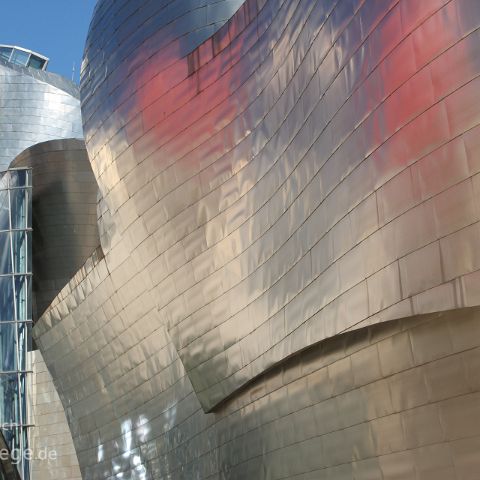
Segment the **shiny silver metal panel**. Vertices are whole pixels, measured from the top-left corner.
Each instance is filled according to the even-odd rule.
[[[39,350],[29,351],[33,373],[32,390],[31,421],[34,426],[31,430],[30,447],[32,451],[31,472],[31,478],[35,480],[81,480],[81,475],[69,427],[66,418],[63,406],[59,398],[52,379]],[[49,459],[48,452],[52,452]],[[56,458],[52,458],[54,452]]]
[[[124,309],[116,296],[114,283],[119,282],[119,275],[109,275],[104,260],[89,262],[64,291],[48,315],[35,327],[38,341],[55,378],[69,419],[84,479],[193,479],[282,479],[286,478],[377,479],[468,479],[479,470],[478,453],[480,434],[480,386],[476,373],[480,357],[480,313],[478,309],[461,310],[378,324],[332,338],[297,355],[260,377],[210,414],[204,413],[181,363],[151,303],[151,297],[143,292],[133,301],[126,299]],[[138,278],[126,284],[131,288],[139,282]]]
[[[98,188],[90,164],[83,140],[68,139],[44,142],[31,147],[20,154],[11,164],[15,167],[30,167],[32,171],[33,199],[33,269],[34,273],[33,282],[34,305],[33,320],[39,319],[51,302],[91,255],[100,244],[97,223],[96,209]]]
[[[98,3],[88,40],[82,78],[82,106],[87,147],[100,190],[98,216],[105,259],[91,258],[53,303],[34,330],[67,411],[83,475],[87,479],[128,477],[141,479],[350,478],[469,478],[478,467],[470,452],[478,451],[478,388],[463,355],[475,364],[479,312],[463,308],[479,305],[478,205],[480,128],[479,64],[480,4],[471,0],[418,2],[413,0],[365,1],[248,0],[222,28],[192,50],[170,48],[183,33],[198,27],[195,11],[186,15],[178,34],[158,27],[162,20],[150,2],[104,2]],[[147,25],[163,33],[154,38]]]
[[[136,264],[148,270],[160,314],[206,411],[256,375],[304,347],[355,327],[395,318],[476,304],[470,292],[479,264],[474,252],[478,234],[477,154],[480,123],[478,42],[480,10],[466,0],[431,2],[415,9],[409,1],[391,1],[373,5],[368,2],[247,2],[226,25],[189,55],[173,57],[170,63],[145,61],[139,52],[119,62],[117,55],[129,49],[129,36],[137,15],[150,15],[154,24],[159,14],[140,7],[112,32],[104,23],[113,7],[101,1],[89,37],[82,84],[83,108],[87,146],[102,194],[100,211],[105,250],[112,242],[136,258]],[[160,55],[169,51],[172,35],[154,44]],[[98,88],[93,86],[99,71],[110,72]]]
[[[0,170],[5,170],[16,156],[29,147],[40,142],[61,138],[83,138],[83,133],[81,121],[78,87],[71,82],[55,74],[25,67],[18,66],[0,59]]]

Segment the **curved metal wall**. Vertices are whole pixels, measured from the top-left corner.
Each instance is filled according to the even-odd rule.
[[[109,212],[117,237],[149,272],[161,315],[206,411],[270,366],[302,348],[351,328],[380,321],[477,303],[471,292],[480,260],[474,252],[478,236],[477,161],[480,116],[479,99],[478,25],[479,9],[467,0],[422,3],[392,2],[259,2],[246,2],[227,25],[188,56],[176,59],[175,74],[157,62],[139,63],[140,53],[121,63],[116,57],[143,8],[119,26],[113,35],[103,36],[102,23],[94,20],[86,50],[88,62],[83,73],[82,94],[87,148],[102,192],[103,211]],[[96,71],[117,72],[103,80]],[[170,44],[156,45],[161,54]],[[103,52],[90,59],[90,50]],[[129,65],[135,65],[135,76],[130,75]],[[92,77],[100,85],[92,89]]]
[[[480,386],[477,373],[480,362],[480,313],[477,308],[383,323],[335,337],[313,347],[260,377],[211,414],[204,413],[187,375],[154,307],[151,295],[141,289],[141,280],[137,277],[118,290],[116,286],[125,281],[125,272],[135,270],[129,261],[110,275],[104,260],[89,262],[62,293],[51,310],[35,327],[35,333],[60,393],[70,424],[84,480],[128,478],[137,480],[156,479],[287,479],[315,480],[319,478],[385,480],[402,479],[474,479],[480,465]]]
[[[479,138],[480,6],[473,0],[397,1],[248,0],[223,28],[185,56],[172,57],[168,35],[155,43],[159,57],[143,56],[141,43],[152,34],[140,21],[155,25],[160,14],[132,0],[122,3],[123,19],[112,29],[114,7],[107,0],[98,3],[88,40],[82,79],[82,105],[87,146],[101,193],[98,213],[106,259],[89,261],[60,294],[34,330],[67,412],[84,478],[115,478],[122,474],[135,478],[341,478],[469,478],[478,467],[469,452],[479,450],[478,389],[468,365],[477,362],[478,311],[459,308],[478,305]],[[386,321],[440,311],[449,312],[421,319]],[[350,345],[363,338],[367,342],[361,354]]]
[[[5,170],[13,159],[25,149],[39,142],[61,138],[83,138],[78,87],[71,82],[54,74],[15,65],[0,59],[0,170]]]
[[[39,351],[34,350],[29,353],[33,375],[33,379],[31,389],[32,393],[31,416],[31,421],[34,425],[31,431],[30,446],[32,452],[31,467],[31,478],[35,480],[82,480],[69,426],[65,414],[63,406],[59,398],[52,379]],[[55,458],[45,458],[45,452],[55,452]]]
[[[83,140],[68,139],[44,142],[31,147],[23,152],[12,162],[12,167],[27,166],[32,168],[33,201],[33,290],[35,299],[34,322],[40,317],[60,291],[83,265],[100,244],[97,222],[97,199],[98,187],[92,171]]]

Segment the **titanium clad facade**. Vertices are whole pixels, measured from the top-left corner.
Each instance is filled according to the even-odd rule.
[[[20,154],[11,164],[15,167],[30,167],[32,171],[33,201],[33,225],[35,233],[33,237],[33,291],[34,301],[33,320],[36,321],[43,313],[62,288],[64,287],[100,244],[98,232],[96,207],[98,187],[90,165],[83,140],[73,139],[66,139],[44,142],[29,148]]]
[[[44,266],[33,287],[39,309],[44,309],[98,245],[94,206],[96,200],[96,186],[84,148],[77,142],[84,165],[83,171],[90,172],[93,193],[89,209],[92,217],[91,235],[95,244],[86,252],[87,234],[80,231],[78,226],[70,226],[71,230],[77,229],[75,238],[65,238],[72,221],[79,223],[78,209],[71,208],[79,199],[71,200],[76,195],[72,183],[77,185],[77,191],[85,174],[80,169],[73,183],[71,168],[74,150],[63,155],[64,165],[54,162],[59,155],[54,146],[68,149],[68,145],[54,143],[47,158],[40,145],[20,155],[20,160],[31,155],[46,163],[33,165],[35,171],[40,171],[33,199],[37,217],[41,221],[32,245],[32,173],[27,162],[19,162],[3,178],[9,185],[2,185],[7,190],[0,192],[0,295],[3,295],[0,307],[0,337],[2,343],[2,364],[0,368],[2,383],[1,416],[2,430],[9,448],[24,452],[29,448],[29,438],[34,429],[35,435],[46,434],[50,431],[40,426],[37,429],[32,428],[30,413],[31,404],[42,403],[48,396],[44,391],[33,397],[32,383],[39,383],[33,378],[30,361],[33,354],[30,338],[32,316],[32,249],[37,251],[36,259],[33,259],[33,269],[36,270],[40,264]],[[14,159],[27,148],[49,139],[83,137],[78,86],[55,74],[44,71],[49,59],[19,47],[0,46],[0,171],[11,167]],[[29,478],[29,458],[22,455],[22,462],[17,467],[25,480]],[[57,222],[69,207],[70,219],[54,226],[56,230],[53,234],[51,219],[55,209]],[[52,208],[51,200],[63,195],[61,207]],[[55,167],[56,183],[48,179],[47,169],[50,165],[50,175]],[[17,218],[29,222],[21,228],[15,224]],[[87,221],[83,216],[82,227],[88,231]],[[59,447],[52,444],[52,437],[48,437],[50,448]],[[65,193],[66,185],[71,191],[67,199]],[[60,263],[63,267],[63,278],[60,275]],[[18,181],[28,179],[28,183],[24,185]],[[44,404],[37,409],[50,408]],[[42,202],[37,201],[41,192]]]
[[[204,408],[209,410],[249,380],[300,349],[344,331],[376,322],[478,303],[474,294],[479,263],[473,252],[478,239],[477,166],[479,107],[476,3],[463,0],[414,7],[410,1],[382,2],[373,9],[369,2],[247,2],[221,30],[187,56],[178,58],[171,69],[162,70],[164,63],[155,61],[140,63],[136,54],[119,64],[115,53],[136,15],[116,29],[115,43],[94,19],[87,46],[81,87],[87,147],[102,195],[101,210],[114,239],[103,244],[116,243],[148,271],[159,312]],[[103,82],[95,71],[113,72]],[[97,11],[107,8],[109,2],[100,2]]]
[[[31,428],[30,446],[32,450],[31,469],[31,480],[78,480],[82,479],[69,427],[62,404],[59,398],[53,381],[39,350],[30,351],[33,380],[31,390],[32,395],[31,418],[35,428]],[[55,452],[55,459],[48,458],[49,452]]]
[[[14,452],[18,462],[17,467],[23,479],[29,479],[29,460],[22,454],[28,448],[29,430],[29,414],[27,401],[30,370],[27,360],[27,352],[31,345],[31,278],[32,274],[31,251],[31,171],[27,169],[13,169],[0,173],[0,428],[10,451]]]
[[[99,243],[96,209],[98,187],[90,165],[83,140],[68,139],[51,141],[34,145],[23,152],[12,162],[10,172],[22,171],[13,169],[28,168],[30,222],[34,233],[28,232],[28,243],[29,273],[33,272],[32,292],[33,306],[29,304],[29,319],[37,320],[46,309],[58,293],[98,247]],[[30,379],[27,393],[24,388],[18,401],[29,408],[29,421],[23,421],[29,425],[28,446],[32,454],[30,464],[31,478],[35,480],[68,479],[81,478],[78,463],[66,417],[54,385],[39,351],[32,351],[32,346],[22,342],[19,347],[20,358],[27,356],[27,367]],[[0,327],[0,336],[5,338],[4,349],[13,353],[15,348],[14,338],[9,333],[8,324],[2,323]],[[4,405],[10,405],[18,395],[10,388],[2,399]],[[20,258],[14,247],[14,258]],[[1,218],[7,219],[6,213],[2,212]]]
[[[82,73],[82,109],[87,148],[100,192],[98,207],[100,238],[105,257],[96,252],[55,299],[35,328],[35,336],[56,384],[69,421],[84,479],[342,479],[471,479],[477,474],[480,442],[479,385],[473,373],[478,362],[480,286],[479,226],[480,118],[480,4],[474,0],[383,0],[247,0],[229,10],[230,20],[204,41],[189,41],[211,25],[207,4],[99,0],[88,37]]]
[[[39,142],[61,138],[83,138],[78,88],[75,84],[55,74],[13,64],[0,57],[0,170],[6,170],[13,159],[25,149]]]

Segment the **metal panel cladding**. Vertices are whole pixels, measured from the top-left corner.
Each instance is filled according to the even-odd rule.
[[[480,263],[474,252],[478,236],[477,161],[479,113],[476,4],[465,0],[424,4],[393,0],[376,4],[360,1],[334,2],[268,1],[244,3],[228,23],[190,53],[173,48],[178,36],[153,26],[165,20],[161,10],[145,7],[130,11],[137,2],[122,4],[123,22],[110,2],[99,2],[88,40],[81,87],[87,147],[102,194],[102,210],[118,240],[149,272],[161,316],[206,411],[256,375],[305,346],[365,324],[477,303],[470,290]],[[181,28],[196,20],[200,9],[183,18]],[[144,17],[153,30],[138,27]],[[156,250],[144,251],[151,242]]]
[[[32,168],[33,206],[33,222],[35,233],[33,237],[33,285],[34,303],[33,320],[36,321],[43,313],[60,291],[64,287],[100,244],[97,223],[97,198],[98,188],[90,164],[83,140],[73,139],[66,139],[44,142],[29,148],[20,154],[12,163],[12,167],[28,167]]]
[[[85,478],[114,478],[119,474],[141,479],[428,478],[445,471],[446,478],[469,478],[479,465],[469,452],[478,451],[480,432],[478,390],[469,365],[478,363],[478,321],[479,289],[480,55],[480,3],[472,0],[382,0],[247,0],[224,25],[204,41],[190,40],[209,23],[208,10],[220,4],[169,2],[99,1],[87,41],[81,88],[86,145],[100,189],[99,222],[105,258],[91,258],[56,299],[34,330],[65,406]]]
[[[25,149],[37,143],[58,138],[83,138],[78,88],[75,84],[55,74],[16,65],[0,58],[0,170],[6,170],[12,160]]]

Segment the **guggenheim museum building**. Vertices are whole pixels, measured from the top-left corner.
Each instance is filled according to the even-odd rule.
[[[476,0],[98,0],[87,37],[79,86],[46,70],[48,58],[20,47],[0,46],[0,261],[0,442],[11,454],[1,462],[0,480],[476,480],[480,473],[480,2]],[[16,460],[14,451],[33,453]]]

